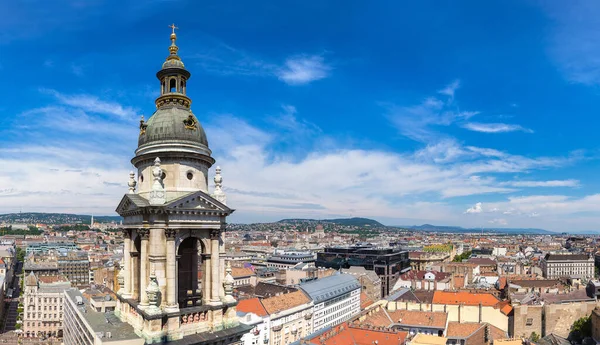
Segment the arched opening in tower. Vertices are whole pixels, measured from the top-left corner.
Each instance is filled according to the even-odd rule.
[[[178,249],[178,269],[177,273],[178,285],[178,301],[180,308],[198,306],[202,304],[202,282],[205,276],[203,271],[202,253],[204,253],[204,248],[201,240],[194,237],[188,237],[181,242]]]
[[[175,79],[171,79],[170,82],[170,90],[171,94],[172,92],[176,92],[177,84],[177,83]]]

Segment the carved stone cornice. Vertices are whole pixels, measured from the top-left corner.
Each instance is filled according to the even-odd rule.
[[[131,231],[132,230],[123,228],[122,230],[121,228],[121,233],[124,239],[126,240],[131,239]]]
[[[174,229],[165,229],[165,235],[168,241],[171,240],[175,241],[178,231]]]
[[[139,236],[140,236],[142,240],[148,240],[149,238],[150,233],[149,229],[140,229],[137,231]]]

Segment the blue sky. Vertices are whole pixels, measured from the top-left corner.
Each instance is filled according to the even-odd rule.
[[[536,227],[559,231],[600,229],[600,188],[597,132],[600,124],[600,4],[593,1],[421,1],[412,3],[348,1],[44,1],[0,2],[0,95],[0,212],[35,211],[111,214],[125,191],[137,137],[139,116],[151,116],[159,87],[155,75],[168,53],[170,22],[177,24],[180,55],[192,75],[188,88],[194,112],[205,128],[217,163],[221,166],[230,205],[237,209],[231,222],[271,221],[286,217],[371,217],[390,225],[431,223],[475,227]]]

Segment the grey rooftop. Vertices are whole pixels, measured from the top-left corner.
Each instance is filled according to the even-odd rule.
[[[339,296],[352,291],[356,289],[360,289],[361,287],[358,281],[354,276],[346,274],[334,274],[334,275],[301,284],[300,288],[306,292],[311,297],[316,304]]]
[[[89,301],[82,295],[80,291],[74,288],[72,288],[65,291],[65,296],[73,302],[79,309],[82,316],[87,324],[95,334],[110,332],[111,336],[110,341],[120,341],[138,339],[140,337],[136,335],[132,326],[127,323],[122,322],[113,312],[97,312],[91,307]],[[81,298],[83,305],[77,305],[77,297]]]

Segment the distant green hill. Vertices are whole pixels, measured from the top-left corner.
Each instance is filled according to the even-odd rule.
[[[60,213],[43,213],[28,212],[24,213],[20,213],[0,214],[0,222],[7,223],[17,223],[32,224],[36,223],[55,224],[76,224],[74,223],[90,224],[91,220],[91,215],[83,215]],[[94,216],[94,221],[101,223],[119,222],[123,219],[119,216]]]
[[[465,228],[457,226],[439,226],[428,224],[424,224],[418,226],[414,225],[410,226],[399,226],[399,228],[407,229],[416,231],[437,232],[447,232],[451,233],[470,232],[474,233],[483,232],[503,233],[510,234],[554,234],[554,232],[542,229],[528,228]]]
[[[279,223],[303,223],[307,222],[314,223],[332,223],[345,226],[353,226],[366,227],[364,226],[373,227],[385,227],[384,225],[372,219],[355,217],[353,218],[327,219],[318,220],[312,219],[284,219],[279,221]]]

